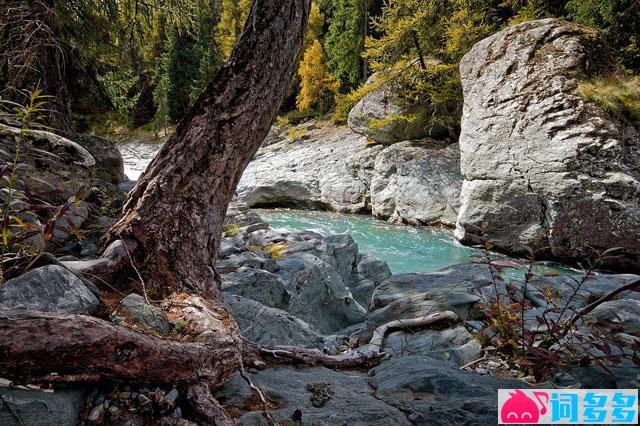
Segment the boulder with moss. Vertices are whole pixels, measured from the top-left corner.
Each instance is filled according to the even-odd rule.
[[[628,121],[613,116],[579,92],[581,82],[615,73],[614,60],[594,31],[557,19],[546,19],[515,25],[477,43],[461,62],[460,68],[465,100],[460,141],[462,173],[464,177],[456,235],[463,243],[477,243],[481,233],[494,242],[496,248],[514,254],[524,254],[526,246],[540,250],[541,256],[568,261],[583,261],[612,247],[622,247],[604,260],[604,266],[625,269],[638,269],[640,261],[640,134]]]
[[[348,117],[348,125],[355,132],[363,135],[381,144],[391,144],[407,140],[416,140],[428,137],[435,138],[445,138],[450,135],[448,127],[434,121],[430,106],[420,105],[409,106],[397,98],[397,94],[393,87],[383,82],[380,74],[376,73],[369,78],[366,84],[370,89],[351,110]]]

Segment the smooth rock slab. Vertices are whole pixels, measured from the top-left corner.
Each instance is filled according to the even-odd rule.
[[[225,293],[239,295],[256,301],[270,307],[281,309],[286,309],[289,303],[290,296],[283,281],[276,275],[265,270],[242,267],[233,272],[222,276],[222,291]]]
[[[599,325],[605,325],[611,328],[614,328],[629,334],[640,334],[640,300],[621,299],[605,302],[600,305],[586,316]]]
[[[375,156],[382,148],[365,146],[366,138],[355,133],[345,127],[337,127],[323,123],[321,127],[316,127],[312,123],[295,129],[304,134],[304,140],[284,140],[261,148],[246,169],[236,190],[238,200],[253,206],[302,207],[316,209],[331,209],[336,211],[355,213],[369,210],[370,201],[369,187]]]
[[[464,326],[456,326],[442,330],[429,330],[413,332],[400,331],[392,333],[385,338],[383,351],[394,356],[422,355],[437,359],[453,366],[458,367],[480,358],[482,354],[482,345],[467,330]]]
[[[278,407],[270,411],[278,424],[294,424],[291,420],[295,410],[302,410],[302,425],[366,425],[379,426],[410,425],[404,414],[397,409],[377,399],[373,390],[370,386],[366,374],[359,372],[339,372],[320,367],[301,369],[285,367],[269,369],[255,374],[249,374],[253,382],[264,391]],[[244,412],[247,405],[255,399],[249,388],[239,375],[235,375],[232,380],[223,386],[215,395],[221,404],[235,407]],[[253,411],[243,415],[237,419],[239,426],[267,425],[261,411]],[[317,389],[325,389],[324,394],[330,397],[318,400]]]
[[[10,388],[0,385],[0,394],[2,398],[0,402],[0,425],[7,426],[76,426],[78,414],[84,402],[84,390],[58,390],[51,392]],[[18,422],[13,415],[19,418]]]
[[[97,308],[99,301],[96,297],[78,277],[68,270],[60,266],[54,265],[46,265],[32,270],[8,281],[0,287],[0,309],[34,310],[38,311],[77,314],[90,314]]]
[[[497,400],[498,388],[526,388],[525,382],[506,380],[464,372],[428,357],[417,356],[396,358],[382,364],[371,371],[370,385],[375,389],[375,394],[378,399],[402,411],[413,424],[443,426],[460,425],[475,426],[496,425],[498,420]]]

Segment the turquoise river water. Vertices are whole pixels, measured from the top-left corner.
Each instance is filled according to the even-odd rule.
[[[310,230],[325,236],[348,233],[352,235],[362,253],[372,254],[385,260],[394,274],[409,272],[425,272],[437,270],[454,264],[466,261],[473,255],[477,253],[475,249],[463,246],[455,241],[452,231],[443,229],[421,228],[391,224],[374,218],[370,216],[342,214],[319,211],[307,211],[280,209],[267,210],[261,209],[256,212],[275,229],[290,230]]]
[[[324,236],[347,233],[352,235],[359,248],[359,252],[374,255],[386,261],[394,274],[414,272],[431,272],[448,266],[467,261],[482,254],[478,249],[464,246],[456,241],[451,230],[444,229],[391,224],[366,215],[356,215],[317,211],[310,211],[283,209],[257,209],[256,212],[275,229],[285,231],[308,230],[316,232]],[[552,264],[539,263],[534,268],[534,273],[575,274],[575,270]],[[523,265],[523,270],[510,269],[505,274],[505,278],[514,279],[522,279],[526,262],[515,260]],[[495,257],[507,258],[496,253]]]

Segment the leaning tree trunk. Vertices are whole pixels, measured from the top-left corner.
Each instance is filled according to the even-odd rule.
[[[284,97],[304,38],[311,0],[255,0],[246,25],[229,61],[217,75],[182,121],[130,194],[121,219],[106,235],[112,243],[101,259],[82,265],[67,265],[78,272],[99,271],[102,276],[112,276],[115,270],[122,267],[125,256],[134,258],[147,288],[164,297],[163,308],[171,319],[181,319],[187,324],[181,333],[166,339],[148,335],[95,318],[45,313],[0,311],[0,376],[23,381],[78,379],[102,376],[153,383],[183,383],[192,385],[190,393],[201,407],[200,414],[213,422],[219,411],[205,391],[226,381],[242,364],[242,354],[256,354],[257,346],[244,342],[233,319],[224,306],[214,265],[222,234],[222,225],[226,210],[243,171],[267,134]]]
[[[158,154],[129,196],[122,219],[110,230],[109,239],[134,239],[142,256],[147,286],[159,291],[164,295],[179,291],[185,291],[215,299],[219,298],[219,286],[213,268],[222,235],[222,224],[228,206],[242,173],[266,136],[284,97],[296,63],[295,59],[301,47],[309,9],[309,0],[255,0],[247,24],[228,62],[179,124],[174,135]]]

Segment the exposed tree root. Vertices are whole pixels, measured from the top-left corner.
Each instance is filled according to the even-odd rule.
[[[128,240],[124,241],[119,239],[110,244],[104,251],[100,258],[91,260],[77,261],[65,261],[61,263],[74,273],[82,275],[99,286],[103,281],[109,282],[131,262],[129,253],[134,252],[137,247],[137,243],[133,240]]]
[[[309,366],[321,365],[329,368],[340,369],[349,369],[370,368],[378,364],[385,355],[382,351],[384,339],[390,331],[400,329],[408,329],[427,326],[437,322],[450,321],[458,321],[458,316],[452,311],[443,311],[417,318],[395,320],[384,324],[376,328],[367,348],[363,351],[355,351],[340,355],[327,355],[316,349],[310,349],[288,346],[278,346],[273,349],[259,348],[260,355],[272,357],[275,362],[284,363],[291,363]]]
[[[214,384],[224,383],[236,370],[241,358],[236,337],[238,333],[235,323],[224,309],[201,297],[179,294],[167,301],[170,316],[180,319],[186,323],[184,333],[172,339],[162,338],[139,332],[91,316],[21,311],[0,311],[0,376],[22,382],[32,377],[42,377],[54,374],[70,377],[77,375],[81,378],[97,375],[124,380],[171,385],[178,383],[193,383],[204,380]]]
[[[195,415],[195,419],[199,424],[203,424],[221,426],[232,426],[236,424],[233,420],[219,403],[213,396],[209,385],[205,382],[199,382],[189,386],[187,392],[187,399]]]

